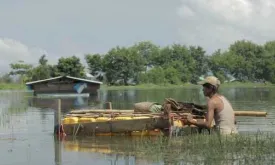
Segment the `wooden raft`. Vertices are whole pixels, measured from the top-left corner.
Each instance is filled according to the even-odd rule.
[[[80,136],[88,136],[109,135],[107,136],[116,135],[168,135],[170,130],[172,126],[184,128],[187,127],[194,127],[196,126],[189,125],[186,118],[188,114],[192,114],[193,118],[199,120],[205,120],[205,114],[197,113],[193,114],[191,110],[190,113],[186,113],[187,111],[183,110],[174,111],[175,109],[171,108],[171,104],[163,104],[163,111],[158,113],[140,112],[136,112],[133,110],[103,110],[75,110],[66,115],[62,122],[64,130],[67,135]],[[250,111],[235,111],[235,116],[247,116],[264,117],[268,114],[266,112]]]

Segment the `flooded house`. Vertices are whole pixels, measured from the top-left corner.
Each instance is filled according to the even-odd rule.
[[[97,95],[98,89],[99,89],[102,82],[97,81],[93,80],[80,78],[69,76],[59,76],[57,77],[56,77],[40,80],[25,83],[28,89],[28,90],[32,90],[34,93],[34,95],[48,94],[63,95],[89,95],[87,96]]]

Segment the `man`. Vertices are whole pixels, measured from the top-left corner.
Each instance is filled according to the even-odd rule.
[[[216,77],[212,76],[208,76],[202,81],[197,84],[199,84],[203,86],[203,92],[206,97],[208,97],[207,106],[207,110],[206,119],[203,121],[198,121],[194,119],[193,119],[192,115],[188,115],[187,119],[189,123],[195,125],[199,127],[202,127],[210,129],[213,120],[214,118],[215,124],[215,129],[219,131],[219,133],[224,134],[237,134],[238,132],[236,128],[235,121],[235,116],[234,111],[229,101],[222,95],[218,94],[218,89],[220,85],[220,81]]]

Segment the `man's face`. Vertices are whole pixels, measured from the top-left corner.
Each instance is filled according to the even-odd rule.
[[[210,84],[204,84],[203,86],[203,90],[204,96],[210,96],[212,92],[213,89],[212,88]]]

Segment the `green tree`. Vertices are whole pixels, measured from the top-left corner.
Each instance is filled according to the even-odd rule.
[[[265,61],[263,63],[264,67],[263,68],[263,78],[266,80],[272,82],[270,83],[275,83],[275,41],[269,41],[264,44],[265,54],[264,58],[261,60]]]
[[[23,83],[29,80],[30,79],[31,71],[31,70],[33,66],[29,64],[24,63],[24,61],[18,61],[18,63],[11,63],[10,66],[12,70],[10,71],[9,75],[19,75],[20,77],[19,76],[21,83]]]
[[[168,82],[170,84],[180,84],[181,80],[180,79],[180,74],[178,70],[172,67],[169,67],[165,69],[165,76],[166,82]]]
[[[39,60],[39,65],[36,67],[32,69],[30,74],[31,78],[29,78],[33,81],[39,80],[46,79],[51,77],[51,70],[49,65],[47,64],[48,60],[46,59],[46,55],[42,55]]]
[[[49,67],[50,73],[50,77],[55,77],[60,76],[57,66],[58,65],[48,65]]]
[[[129,80],[135,80],[139,73],[144,70],[144,60],[140,56],[135,49],[122,47],[118,47],[111,49],[104,57],[103,62],[104,70],[107,80],[108,83],[112,85],[116,84],[119,81],[123,81],[123,85],[128,85]]]
[[[159,52],[159,47],[153,44],[152,42],[148,41],[142,41],[144,42],[140,42],[136,44],[131,48],[134,49],[135,49],[139,55],[144,61],[144,65],[146,66],[146,70],[150,68],[155,63],[151,60],[158,56]]]
[[[237,79],[244,81],[253,81],[259,79],[263,74],[262,66],[262,62],[261,58],[264,58],[265,52],[264,47],[260,45],[258,45],[250,41],[243,40],[239,40],[230,45],[229,50],[230,53],[235,55],[241,58],[238,58],[239,65],[238,69],[234,71],[234,73]]]
[[[235,63],[238,57],[237,57],[233,55],[229,52],[221,52],[220,48],[219,50],[215,51],[209,58],[209,67],[212,72],[213,72],[214,76],[218,77],[222,83],[223,82],[226,80],[228,80],[228,75],[232,75],[230,74],[236,75],[232,72],[236,70],[235,69],[239,68],[239,66],[236,68],[235,67],[237,63]]]
[[[207,57],[206,56],[206,52],[203,48],[199,46],[195,47],[196,46],[191,46],[190,45],[189,50],[191,56],[194,60],[195,61],[194,68],[192,75],[191,81],[192,83],[196,83],[198,81],[199,77],[206,74],[209,70],[209,62]]]
[[[189,51],[187,47],[183,45],[178,44],[174,44],[171,46],[166,46],[162,48],[160,48],[159,53],[155,55],[152,59],[153,63],[152,61],[154,67],[161,67],[166,70],[167,69],[171,67],[177,70],[179,78],[181,82],[190,82],[191,80],[192,75],[194,72],[196,68],[194,67],[196,66],[195,59],[191,56]]]
[[[88,63],[88,68],[90,72],[90,74],[91,74],[96,77],[100,79],[101,79],[103,78],[99,78],[103,76],[103,59],[102,55],[98,54],[87,54],[86,56],[85,54],[85,58],[87,65]]]
[[[47,65],[48,60],[46,59],[46,55],[45,54],[41,56],[39,60],[39,64],[44,66]]]
[[[147,83],[160,84],[166,84],[167,82],[165,75],[165,70],[161,67],[155,67],[151,69],[145,74],[147,79]]]
[[[68,58],[63,57],[59,58],[58,63],[56,66],[58,73],[58,75],[71,76],[76,77],[85,78],[85,70],[84,72],[85,67],[82,64],[79,58],[75,56],[70,56],[72,57],[66,57]]]
[[[170,64],[165,66],[165,69],[173,68],[176,69],[178,74],[175,74],[179,76],[178,78],[180,81],[185,83],[186,82],[190,82],[192,77],[192,71],[190,71],[190,65],[186,65],[183,61],[172,61]]]

